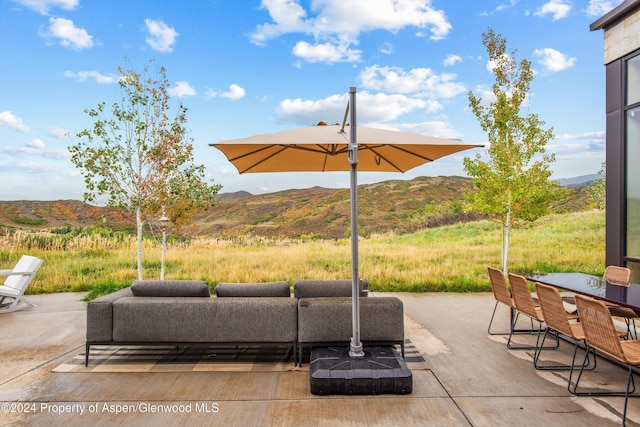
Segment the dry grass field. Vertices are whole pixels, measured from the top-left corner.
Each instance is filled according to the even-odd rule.
[[[439,291],[470,292],[490,290],[486,266],[501,266],[500,226],[488,221],[477,221],[422,230],[411,234],[397,235],[372,235],[360,241],[360,276],[369,280],[372,291],[435,292]],[[187,243],[174,243],[169,246],[166,255],[166,279],[192,279],[205,280],[213,286],[219,282],[261,282],[281,280],[351,278],[351,247],[348,239],[318,240],[248,237],[233,239],[194,238]],[[41,231],[10,234],[3,237],[0,246],[0,268],[9,268],[25,253],[44,258],[44,263],[27,293],[41,293],[75,291],[91,291],[90,298],[129,285],[136,277],[135,239],[126,236],[80,235],[69,238]],[[521,273],[571,271],[602,274],[604,267],[604,211],[592,210],[583,212],[549,215],[513,231],[510,258],[510,271]],[[144,279],[159,279],[161,252],[158,241],[146,240],[144,252]]]

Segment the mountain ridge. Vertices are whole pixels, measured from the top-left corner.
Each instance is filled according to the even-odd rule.
[[[217,194],[218,205],[206,211],[199,212],[188,225],[173,231],[185,237],[201,236],[205,237],[228,238],[249,235],[276,237],[343,238],[350,232],[350,193],[348,188],[315,188],[282,190],[277,192],[254,195],[245,191]],[[465,192],[472,190],[472,179],[456,176],[418,177],[411,180],[392,180],[358,186],[359,229],[361,233],[408,232],[420,228],[476,219],[477,215],[465,214],[461,208]],[[135,228],[135,217],[108,208],[89,205],[77,200],[33,201],[0,201],[0,233],[18,229],[49,229],[59,227],[102,227],[133,232]],[[573,211],[586,209],[590,203],[586,186],[568,187],[569,197],[556,205],[556,211]]]

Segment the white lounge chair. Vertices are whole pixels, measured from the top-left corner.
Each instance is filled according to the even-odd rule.
[[[9,270],[0,270],[0,276],[8,276],[0,287],[0,313],[4,313],[31,308],[35,305],[24,297],[24,292],[43,262],[44,261],[34,256],[23,255],[13,269]],[[4,302],[7,298],[11,302]],[[21,302],[23,304],[17,305]]]

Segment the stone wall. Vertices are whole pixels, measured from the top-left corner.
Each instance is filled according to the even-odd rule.
[[[604,63],[608,64],[640,48],[640,10],[638,10],[615,25],[605,30],[604,37]]]

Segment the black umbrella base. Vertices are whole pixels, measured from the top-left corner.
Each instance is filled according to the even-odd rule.
[[[410,394],[412,390],[412,374],[401,357],[393,347],[376,346],[376,347],[364,347],[364,358],[350,358],[348,347],[337,347],[319,348],[312,350],[310,358],[310,377],[311,393],[318,395],[338,394],[347,395],[405,394]]]

